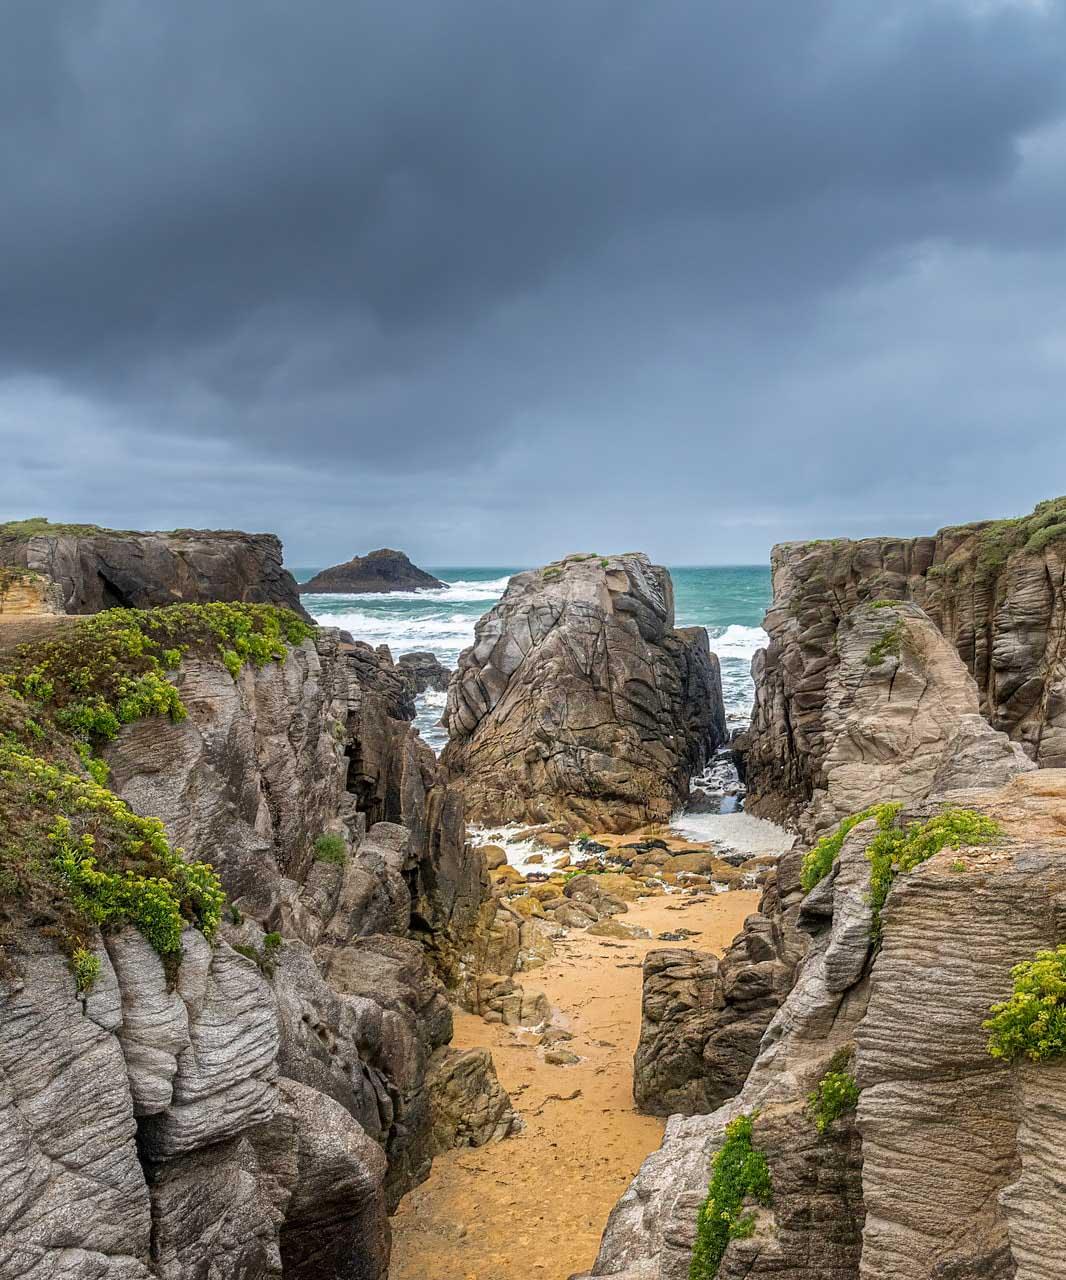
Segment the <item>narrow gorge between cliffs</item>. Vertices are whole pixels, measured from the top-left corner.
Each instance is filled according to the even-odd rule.
[[[1060,499],[1017,521],[954,527],[927,538],[791,543],[773,549],[770,580],[733,571],[668,571],[642,555],[577,554],[535,570],[448,575],[389,600],[300,592],[273,537],[193,531],[143,535],[64,526],[0,531],[0,1183],[14,1189],[0,1212],[0,1280],[490,1280],[507,1276],[567,1280],[875,1280],[1051,1280],[1062,1256],[1066,1061],[1055,1047],[1054,976],[1064,951],[1066,848],[1066,573]],[[395,654],[373,626],[406,627],[427,645]],[[695,614],[692,591],[712,580],[728,601]],[[1024,1019],[1042,998],[1051,1011],[1041,1040]]]

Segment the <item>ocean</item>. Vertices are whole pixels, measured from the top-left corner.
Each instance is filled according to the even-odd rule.
[[[304,607],[323,625],[338,626],[371,645],[387,644],[395,657],[412,650],[432,651],[449,669],[455,667],[460,652],[472,642],[476,621],[502,594],[511,575],[521,570],[509,567],[427,567],[427,571],[448,584],[444,589],[411,592],[351,596],[316,594],[303,596]],[[675,589],[676,626],[704,626],[721,663],[724,699],[731,726],[738,727],[747,722],[754,694],[749,665],[756,650],[768,641],[761,623],[771,597],[769,566],[738,566],[734,567],[680,567],[670,569]],[[416,724],[425,739],[438,753],[446,741],[446,732],[438,725],[446,695],[431,691],[419,697]],[[293,570],[298,582],[306,581],[319,570],[311,567]]]

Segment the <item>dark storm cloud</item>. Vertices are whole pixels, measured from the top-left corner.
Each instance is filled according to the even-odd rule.
[[[8,0],[0,59],[0,296],[0,437],[6,449],[0,501],[15,514],[38,509],[123,523],[235,523],[282,528],[298,558],[317,560],[385,540],[445,559],[534,558],[580,544],[642,543],[672,559],[760,555],[769,540],[876,521],[896,528],[1009,509],[1066,483],[1058,410],[1065,388],[1066,14],[1062,3],[991,0],[677,0],[449,0],[399,4],[264,0],[149,6],[130,0]],[[996,467],[1009,436],[1016,465]]]

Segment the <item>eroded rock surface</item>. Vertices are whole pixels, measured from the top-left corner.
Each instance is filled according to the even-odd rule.
[[[282,544],[275,535],[225,531],[180,530],[169,532],[129,532],[101,530],[84,534],[54,532],[45,531],[30,537],[5,535],[0,528],[0,563],[30,569],[55,585],[59,611],[71,614],[88,614],[115,607],[143,608],[169,604],[231,601],[278,604],[304,615],[294,578],[283,566]]]
[[[756,1110],[755,1141],[768,1158],[774,1189],[772,1206],[759,1212],[752,1237],[730,1243],[719,1276],[932,1280],[947,1276],[1050,1278],[1060,1264],[1062,1213],[1066,1200],[1056,1125],[1061,1114],[1062,1072],[1058,1067],[1011,1066],[988,1057],[984,1022],[990,1005],[1010,992],[1012,966],[1061,941],[1065,917],[1057,889],[1066,870],[1066,771],[1026,771],[998,790],[951,791],[950,798],[996,817],[1006,833],[1000,844],[940,853],[895,882],[882,917],[882,946],[875,952],[870,931],[868,844],[878,829],[873,819],[852,830],[832,871],[801,903],[794,919],[810,940],[790,992],[762,1038],[757,1059],[740,1093],[711,1115],[671,1118],[662,1149],[650,1156],[611,1217],[593,1275],[685,1280],[710,1164],[730,1118]],[[819,1137],[806,1099],[827,1068],[848,1061],[862,1091],[857,1111],[846,1112]],[[917,816],[934,812],[942,800],[923,800]]]
[[[911,539],[879,538],[779,545],[771,552],[774,600],[764,623],[772,641],[753,661],[757,698],[744,753],[751,809],[767,816],[795,816],[823,783],[822,773],[829,746],[824,718],[841,655],[838,644],[857,605],[906,600],[920,607],[957,653],[977,684],[978,710],[993,728],[1009,735],[1041,768],[1066,765],[1066,539],[1052,540],[1035,552],[1012,543],[1009,527],[987,522],[943,529],[934,536]]]
[[[450,684],[445,719],[452,737],[441,759],[450,779],[462,788],[470,816],[483,823],[563,821],[576,828],[620,831],[667,818],[688,792],[689,778],[703,767],[726,735],[719,669],[703,628],[674,630],[673,593],[668,571],[637,554],[613,557],[580,556],[512,578],[502,600],[478,622],[474,646],[464,652]]]
[[[129,725],[108,750],[112,786],[137,812],[161,816],[173,841],[214,862],[231,899],[215,944],[187,929],[180,966],[168,968],[132,928],[99,940],[100,972],[88,997],[78,998],[67,960],[52,943],[31,934],[12,953],[14,978],[0,989],[0,1183],[11,1188],[0,1251],[0,1277],[201,1280],[206,1276],[384,1279],[389,1261],[387,1211],[429,1171],[431,1158],[449,1142],[496,1141],[517,1123],[489,1062],[447,1052],[453,1023],[442,979],[472,944],[489,888],[483,858],[467,845],[461,798],[439,781],[434,758],[410,727],[411,689],[387,654],[322,629],[279,662],[231,676],[221,665],[191,659],[175,674],[189,716],[179,724],[153,719]]]

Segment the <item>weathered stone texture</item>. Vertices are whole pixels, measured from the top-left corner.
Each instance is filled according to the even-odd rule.
[[[674,630],[672,583],[666,570],[634,554],[608,558],[578,557],[512,578],[502,600],[477,623],[474,645],[463,653],[449,689],[445,718],[452,737],[441,758],[450,779],[463,787],[468,814],[484,823],[562,821],[575,827],[620,831],[667,818],[688,793],[689,780],[727,737],[719,671],[703,629]]]
[[[294,578],[283,566],[282,547],[277,536],[229,531],[185,531],[129,533],[116,531],[85,535],[44,533],[27,539],[0,536],[0,563],[29,568],[56,584],[60,612],[88,614],[115,607],[144,608],[177,603],[228,601],[284,605],[305,617]]]
[[[1023,550],[991,556],[980,525],[942,529],[935,537],[782,544],[772,550],[773,602],[764,623],[772,641],[752,662],[757,689],[751,728],[745,740],[745,765],[753,809],[768,816],[797,814],[820,785],[826,752],[824,715],[841,655],[838,645],[857,606],[883,600],[908,601],[920,607],[952,646],[976,682],[980,712],[996,730],[1004,732],[1042,767],[1066,766],[1066,544],[1056,541],[1034,555]]]

